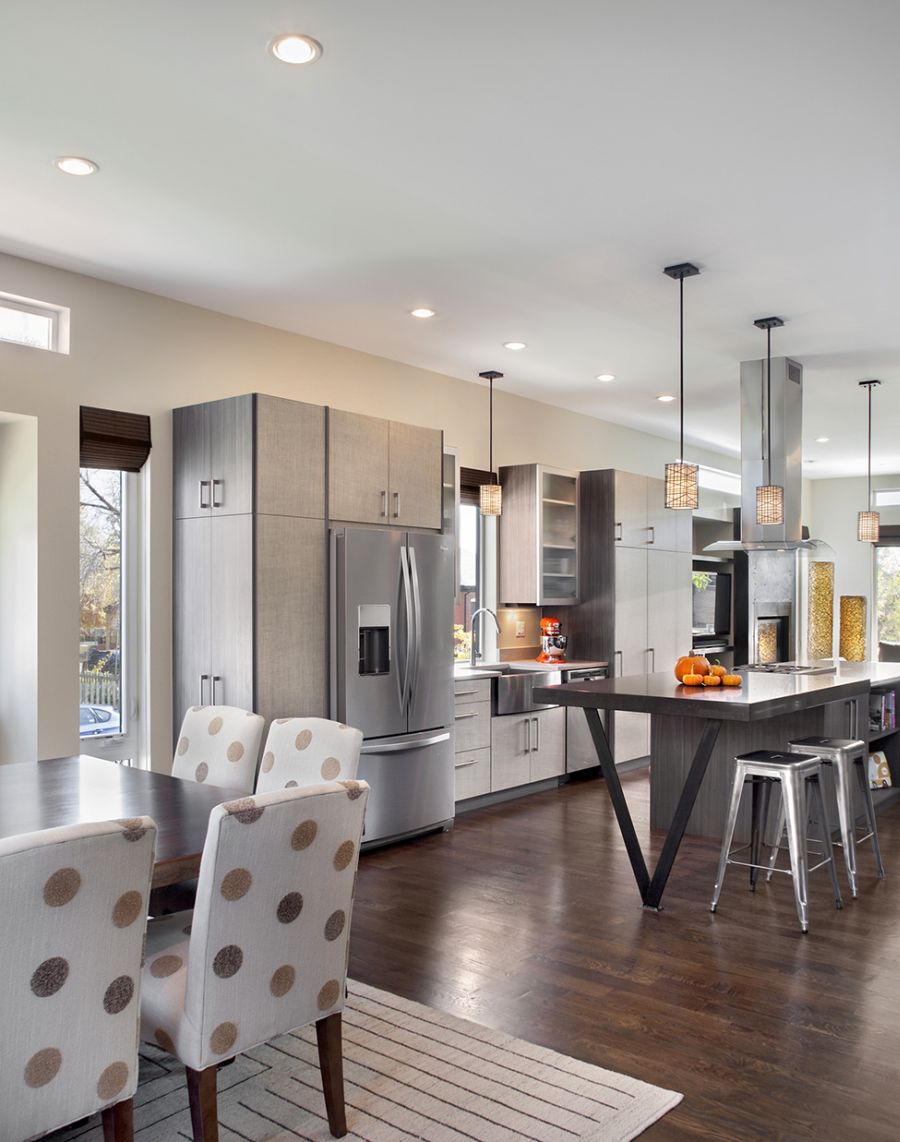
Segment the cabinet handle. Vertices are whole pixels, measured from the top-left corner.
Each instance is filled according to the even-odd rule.
[[[647,649],[646,653],[650,655],[650,668],[649,673],[655,672],[655,648],[652,647]]]
[[[383,518],[386,518],[388,514],[387,503],[387,491],[382,489],[381,493],[381,513],[380,513]]]
[[[474,718],[478,716],[478,711],[474,712],[470,712],[459,714],[455,714],[455,720],[461,720],[465,719]]]
[[[525,752],[528,753],[532,752],[531,741],[531,719],[526,719],[525,723],[526,737]]]
[[[620,649],[614,652],[614,669],[613,676],[616,677],[615,670],[615,659],[618,658],[619,660],[619,676],[623,676],[623,653]]]
[[[848,736],[852,739],[856,739],[858,735],[858,708],[855,700],[847,700],[848,714]]]
[[[222,677],[220,676],[213,675],[211,679],[211,705],[217,705],[216,694],[216,684],[222,682]]]
[[[202,510],[209,509],[211,505],[209,497],[208,496],[205,503],[204,501],[204,486],[209,491],[211,485],[209,480],[199,480],[199,508]]]
[[[205,705],[204,698],[204,683],[209,681],[209,674],[199,674],[199,700],[198,704],[201,706]]]
[[[459,697],[478,694],[478,691],[474,689],[472,690],[459,690],[455,692],[455,696]]]
[[[473,766],[477,764],[477,759],[473,759],[467,761],[455,763],[455,769],[465,768]]]
[[[217,497],[216,490],[218,488],[224,489],[224,480],[220,479],[212,479],[212,507],[215,508],[224,506],[224,494],[221,499]]]
[[[648,541],[649,544],[655,544],[655,526],[651,525],[647,529],[650,534]]]
[[[540,750],[540,719],[536,717],[532,719],[535,727],[535,738],[534,753]]]
[[[393,513],[395,519],[400,517],[401,504],[399,491],[393,491],[394,507],[394,511]]]
[[[620,522],[615,522],[615,541],[620,542],[623,538],[623,524]]]

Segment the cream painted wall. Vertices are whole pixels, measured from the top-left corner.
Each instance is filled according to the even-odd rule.
[[[0,343],[0,410],[34,416],[38,419],[38,756],[64,755],[77,750],[77,488],[79,404],[91,404],[151,414],[154,446],[149,504],[151,546],[149,572],[150,743],[154,768],[169,768],[171,697],[171,407],[258,391],[444,429],[446,442],[458,446],[461,464],[482,467],[487,459],[487,396],[485,387],[21,259],[0,254],[0,290],[71,308],[71,352],[66,356]],[[495,463],[538,462],[575,469],[614,467],[656,476],[673,456],[673,440],[666,440],[520,398],[495,386]],[[697,451],[691,458],[735,471],[735,458]]]
[[[840,595],[864,595],[868,600],[869,628],[869,655],[873,656],[873,613],[874,549],[872,544],[859,542],[856,537],[857,513],[865,508],[867,487],[865,478],[809,480],[809,495],[812,512],[809,521],[811,537],[827,542],[835,550],[835,649],[837,645],[838,600]],[[900,475],[873,476],[873,488],[900,488]],[[882,524],[900,525],[900,508],[882,508],[881,515]]]

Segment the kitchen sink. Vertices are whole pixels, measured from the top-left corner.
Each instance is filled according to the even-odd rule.
[[[523,662],[517,668],[498,676],[495,693],[495,714],[500,715],[522,713],[551,708],[553,704],[535,702],[533,696],[533,688],[560,684],[562,680],[561,670],[555,669],[536,669]]]

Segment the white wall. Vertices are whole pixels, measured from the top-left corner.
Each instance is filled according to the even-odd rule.
[[[869,655],[873,657],[873,623],[874,545],[861,542],[856,537],[857,513],[866,508],[867,483],[865,478],[809,480],[809,493],[811,512],[808,522],[812,537],[826,542],[835,550],[835,647],[837,651],[837,625],[840,595],[862,595],[868,599],[869,630]],[[872,488],[900,488],[900,475],[873,475]],[[882,525],[900,525],[900,508],[881,508]]]
[[[0,422],[0,603],[0,764],[35,756],[37,748],[37,637],[37,420],[32,417],[5,417]]]
[[[487,388],[24,260],[0,254],[0,290],[71,308],[71,353],[66,356],[0,343],[0,410],[34,416],[38,423],[38,756],[64,755],[77,750],[78,544],[78,406],[83,403],[151,414],[153,450],[149,511],[151,534],[149,640],[152,757],[155,768],[169,767],[171,695],[171,407],[258,391],[444,429],[446,442],[458,446],[462,465],[487,466]],[[673,442],[520,398],[495,385],[495,464],[539,462],[571,469],[614,467],[657,476],[674,456]],[[735,458],[695,451],[691,459],[735,470]]]

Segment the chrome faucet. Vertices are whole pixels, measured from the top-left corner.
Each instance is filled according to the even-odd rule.
[[[501,630],[499,622],[494,611],[485,607],[476,609],[471,616],[471,645],[470,666],[474,668],[477,664],[476,637],[476,620],[479,615],[484,614],[490,615],[493,619],[498,635]]]

